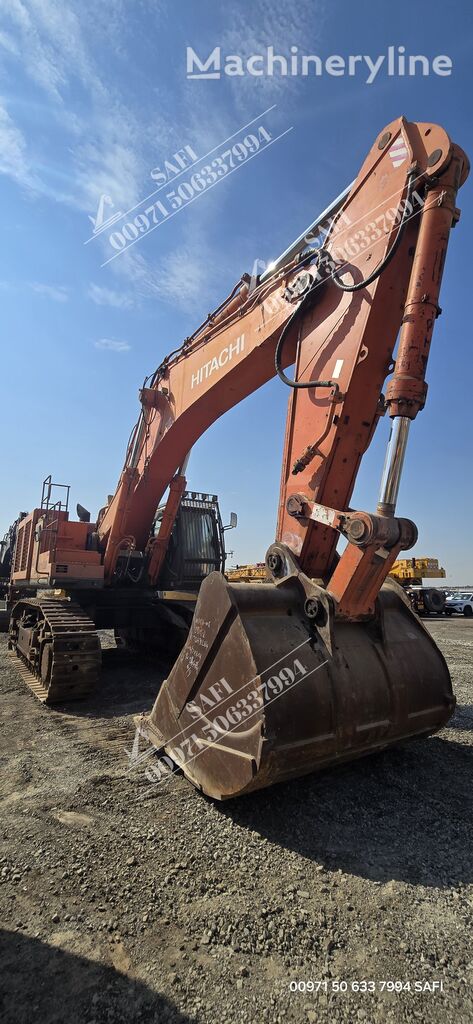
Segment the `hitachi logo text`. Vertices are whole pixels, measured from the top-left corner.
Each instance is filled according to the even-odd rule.
[[[192,375],[191,382],[191,389],[199,385],[210,377],[215,372],[222,368],[236,356],[239,356],[244,350],[244,335],[240,335],[234,342],[223,348],[219,355],[210,360],[200,368],[197,372]]]

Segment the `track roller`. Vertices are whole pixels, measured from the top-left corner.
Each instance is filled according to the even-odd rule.
[[[99,638],[94,625],[79,605],[65,599],[21,599],[12,610],[9,638],[9,649],[18,659],[23,678],[38,699],[47,704],[62,703],[87,697],[98,681],[101,667],[101,650]]]

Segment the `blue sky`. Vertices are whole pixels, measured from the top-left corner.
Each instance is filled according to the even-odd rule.
[[[44,476],[71,483],[71,497],[96,512],[117,483],[129,433],[138,413],[137,391],[145,376],[217,305],[257,257],[268,261],[284,249],[355,175],[379,131],[396,116],[438,122],[471,156],[472,12],[467,2],[445,5],[435,0],[425,10],[405,2],[356,3],[266,0],[201,1],[139,0],[5,0],[0,9],[0,180],[3,238],[0,278],[2,359],[1,364],[2,469],[1,534],[18,513],[37,504]],[[471,511],[472,379],[470,243],[473,221],[471,181],[460,191],[461,222],[452,236],[428,372],[429,403],[412,428],[398,512],[416,520],[421,537],[415,552],[439,557],[452,583],[473,583],[473,560],[469,535]],[[261,560],[274,535],[287,389],[275,381],[220,420],[192,451],[188,485],[220,495],[224,519],[237,510],[240,527],[227,537],[237,562]],[[149,172],[187,145],[202,156],[275,103],[264,122],[275,137],[292,126],[292,131],[106,266],[111,250],[105,234],[86,244],[101,194],[110,195],[117,209],[127,210],[155,188]],[[257,78],[248,76],[207,81],[186,81],[186,44],[205,58],[215,46],[247,56],[271,46],[286,54],[291,46],[319,56],[386,53],[388,46],[406,46],[406,53],[452,57],[451,76],[390,77],[381,70],[370,86],[363,71],[353,77]],[[361,470],[354,498],[359,507],[375,508],[389,423],[383,420]]]

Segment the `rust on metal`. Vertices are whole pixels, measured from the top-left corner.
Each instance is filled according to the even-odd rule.
[[[431,733],[445,724],[455,707],[446,662],[394,580],[386,582],[380,593],[374,621],[353,623],[332,619],[325,627],[318,627],[304,615],[304,595],[296,579],[283,585],[231,584],[215,572],[202,584],[188,641],[160,692],[145,728],[151,741],[175,759],[191,782],[211,797],[223,800],[380,750],[397,741]]]

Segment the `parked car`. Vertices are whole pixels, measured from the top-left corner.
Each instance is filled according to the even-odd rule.
[[[473,614],[473,592],[468,591],[466,592],[452,594],[446,599],[445,606],[445,614],[449,616],[453,615],[455,613],[462,614],[466,617],[471,617]]]

